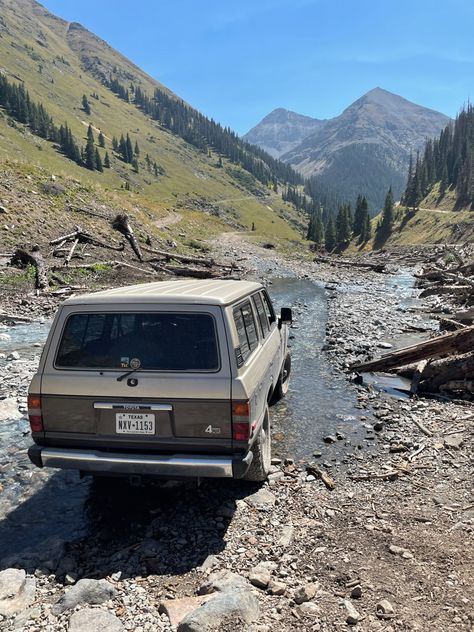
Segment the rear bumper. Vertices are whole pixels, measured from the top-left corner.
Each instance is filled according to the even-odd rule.
[[[88,450],[42,447],[35,444],[28,449],[28,455],[32,463],[39,467],[49,467],[63,469],[71,469],[99,474],[122,475],[145,475],[165,477],[242,478],[247,471],[252,461],[253,456],[252,452],[236,455],[197,455],[187,454],[157,455],[102,452],[98,450]]]

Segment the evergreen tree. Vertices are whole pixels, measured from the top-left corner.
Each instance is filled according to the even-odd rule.
[[[156,177],[158,177],[159,173],[158,168],[158,164],[157,166],[156,160],[153,165],[154,171],[155,178]]]
[[[138,162],[136,158],[132,158],[131,164],[134,171],[137,173],[139,172],[139,166]]]
[[[128,133],[127,132],[126,145],[126,162],[131,163],[132,163],[133,157],[133,149],[130,137]]]
[[[369,212],[368,214],[368,210],[365,215],[364,222],[363,230],[361,234],[361,241],[365,243],[369,241],[371,239],[372,233],[371,222]]]
[[[365,196],[359,195],[356,202],[355,213],[354,212],[353,232],[354,236],[362,235],[364,228],[365,218],[368,213],[368,204]]]
[[[82,107],[85,113],[89,116],[91,113],[91,108],[86,95],[84,94],[83,93],[82,100]]]
[[[382,243],[386,241],[390,235],[392,231],[394,216],[394,204],[392,191],[391,186],[387,193],[385,200],[382,216],[377,229],[377,237],[378,241]]]
[[[87,134],[87,139],[92,142],[93,145],[95,141],[93,131],[91,124],[89,124]]]
[[[100,154],[97,148],[95,150],[95,169],[100,172],[103,172],[103,166]]]
[[[119,144],[117,138],[114,136],[113,135],[112,142],[112,147],[114,151],[117,151],[118,149]]]
[[[332,252],[336,246],[336,233],[334,221],[333,217],[331,216],[327,224],[325,232],[325,247],[328,252]]]
[[[103,166],[106,168],[110,168],[111,167],[109,155],[107,151],[106,152],[105,154]]]
[[[346,205],[342,205],[339,209],[336,219],[336,241],[338,245],[343,245],[350,241],[351,235],[351,221],[350,208]]]
[[[99,145],[101,148],[105,148],[105,137],[101,130],[99,133],[98,140]]]
[[[135,156],[139,157],[138,156],[140,155],[140,151],[138,143],[138,141],[135,142],[134,152]]]
[[[93,139],[93,135],[88,137],[84,152],[84,156],[83,160],[86,167],[91,170],[95,170],[96,166],[96,160],[95,149]]]

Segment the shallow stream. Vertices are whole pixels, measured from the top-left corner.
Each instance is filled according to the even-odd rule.
[[[49,471],[36,469],[28,462],[27,449],[31,442],[28,423],[25,419],[0,422],[0,568],[17,559],[35,561],[54,554],[55,542],[77,540],[90,535],[107,539],[109,531],[124,527],[124,542],[137,522],[145,524],[160,499],[155,494],[145,495],[134,490],[130,494],[121,487],[115,496],[112,490],[106,499],[97,494],[89,479],[80,480],[76,472]],[[308,280],[290,277],[272,279],[269,290],[278,310],[282,306],[293,306],[295,321],[290,333],[293,362],[290,389],[286,399],[271,408],[273,435],[273,454],[282,458],[311,459],[315,451],[328,468],[344,459],[346,454],[370,445],[367,430],[370,421],[360,416],[368,413],[357,408],[357,391],[344,374],[330,365],[326,356],[321,350],[324,343],[327,318],[327,301],[324,287]],[[0,353],[20,352],[17,370],[21,371],[21,363],[37,363],[41,349],[47,335],[49,323],[37,323],[1,329],[11,338],[0,341]],[[412,299],[411,276],[387,277],[390,290],[403,293],[408,305]],[[227,481],[222,485],[215,483],[217,489],[237,491]],[[339,435],[335,443],[327,444],[323,438],[329,435]],[[163,502],[168,505],[175,497],[168,495]],[[121,508],[128,503],[130,508],[124,514]],[[344,291],[351,292],[351,286],[345,286]],[[2,358],[0,368],[6,362]]]

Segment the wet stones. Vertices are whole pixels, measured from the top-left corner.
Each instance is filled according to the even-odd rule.
[[[28,578],[24,570],[10,568],[0,572],[0,615],[8,617],[20,613],[31,605],[35,601],[36,586],[36,582],[34,578]]]

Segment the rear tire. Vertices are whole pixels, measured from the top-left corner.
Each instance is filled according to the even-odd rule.
[[[262,482],[266,480],[271,466],[271,443],[270,420],[269,410],[267,405],[263,423],[259,434],[255,440],[251,450],[253,454],[253,460],[246,474],[244,475],[243,480],[255,482]]]
[[[272,403],[275,403],[285,397],[288,391],[289,387],[289,383],[291,371],[291,356],[289,352],[287,352],[281,371],[280,375],[272,395]]]

